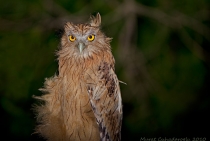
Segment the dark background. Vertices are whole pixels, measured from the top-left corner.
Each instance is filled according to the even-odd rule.
[[[210,29],[209,25],[210,21],[210,13],[209,0],[140,0],[91,0],[87,1],[75,0],[23,0],[19,1],[7,0],[6,1],[0,0],[0,116],[1,138],[9,140],[31,140],[35,141],[42,140],[39,136],[32,134],[36,123],[35,116],[32,110],[32,105],[37,102],[32,97],[32,95],[41,95],[41,92],[37,90],[42,87],[45,78],[53,76],[56,72],[58,67],[55,55],[62,31],[62,28],[65,22],[70,21],[77,23],[88,22],[90,15],[100,12],[102,19],[102,29],[108,37],[113,37],[112,46],[112,50],[116,60],[116,72],[119,79],[127,83],[127,85],[121,84],[121,88],[124,112],[122,132],[122,141],[129,140],[138,141],[143,137],[160,137],[164,138],[174,137],[178,138],[183,137],[193,138],[194,137],[208,138],[210,134],[209,114],[210,100]]]

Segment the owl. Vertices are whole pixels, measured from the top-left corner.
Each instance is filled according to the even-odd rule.
[[[35,129],[35,132],[39,134],[46,139],[50,141],[117,141],[121,140],[122,107],[121,92],[120,93],[119,81],[115,73],[114,65],[115,61],[111,52],[111,48],[110,44],[111,38],[106,37],[104,33],[100,30],[101,18],[99,12],[94,18],[92,15],[90,22],[85,24],[74,24],[70,22],[67,22],[64,27],[64,32],[61,38],[59,50],[56,53],[58,57],[59,68],[58,69],[59,73],[52,77],[45,80],[44,87],[40,89],[44,94],[35,98],[39,99],[41,104],[35,107],[38,124]]]

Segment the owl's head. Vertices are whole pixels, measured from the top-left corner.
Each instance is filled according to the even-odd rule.
[[[110,51],[110,40],[112,39],[107,37],[100,31],[101,17],[99,13],[94,18],[92,15],[90,23],[84,24],[74,24],[70,22],[67,22],[64,27],[64,33],[61,40],[61,50],[65,51],[68,55],[69,56],[73,56],[71,55],[78,57],[78,56],[83,57],[91,57],[92,54],[96,54],[100,52],[106,51]]]

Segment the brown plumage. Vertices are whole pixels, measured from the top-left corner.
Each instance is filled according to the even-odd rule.
[[[111,38],[106,37],[100,30],[101,18],[99,12],[96,17],[92,17],[90,24],[75,24],[67,22],[64,28],[64,33],[61,39],[61,43],[59,51],[57,52],[59,64],[59,74],[50,78],[45,80],[44,88],[40,89],[46,94],[36,98],[42,100],[43,104],[36,107],[37,117],[39,124],[36,128],[36,132],[45,138],[50,141],[75,141],[79,140],[86,141],[119,141],[121,138],[120,131],[121,133],[122,111],[121,96],[118,79],[114,71],[114,59],[111,52],[110,43]]]

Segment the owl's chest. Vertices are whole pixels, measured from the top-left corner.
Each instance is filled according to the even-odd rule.
[[[97,138],[98,141],[99,139],[98,126],[96,123],[94,114],[91,107],[87,89],[86,85],[86,81],[84,77],[85,75],[86,77],[87,73],[85,70],[82,71],[78,69],[76,71],[76,69],[68,72],[63,78],[63,90],[62,94],[61,105],[66,108],[61,108],[61,113],[65,128],[67,136],[69,139],[71,136],[71,140],[77,140],[78,138],[77,134],[78,135],[83,138],[81,139],[85,141],[87,137],[92,139],[93,132]],[[83,134],[85,130],[85,134],[83,136]],[[70,133],[74,133],[73,135]]]
[[[63,89],[63,90],[64,102],[65,100],[70,104],[68,105],[72,105],[76,103],[77,106],[78,104],[78,103],[84,107],[83,110],[85,107],[85,105],[88,105],[89,101],[88,93],[87,88],[87,84],[91,83],[95,85],[97,85],[98,73],[98,68],[99,64],[97,63],[91,63],[91,65],[83,64],[79,64],[76,66],[71,67],[71,68],[66,71],[64,76],[63,77],[62,85]]]
[[[78,86],[82,88],[86,85],[87,81],[88,78],[89,80],[89,77],[95,77],[93,78],[97,77],[98,72],[101,60],[96,61],[92,60],[93,61],[88,61],[84,62],[76,63],[72,66],[68,66],[70,67],[66,69],[64,77],[64,83],[69,84],[71,88],[78,87]],[[82,91],[84,90],[82,89],[81,89]],[[94,76],[93,75],[94,73]]]

